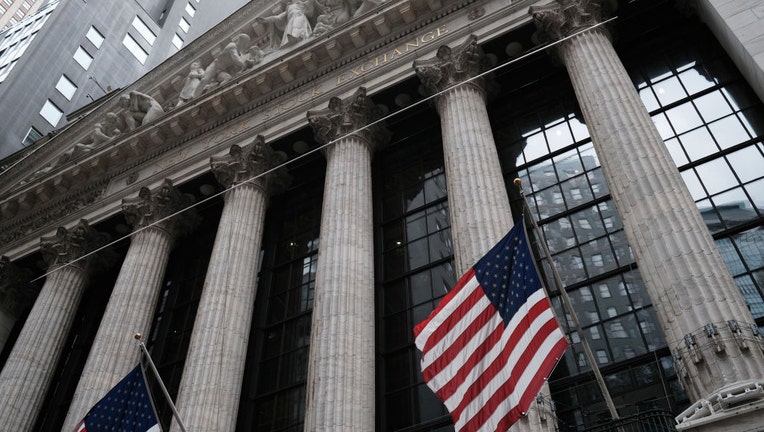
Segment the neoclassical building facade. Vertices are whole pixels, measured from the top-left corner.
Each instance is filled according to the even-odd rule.
[[[525,419],[513,431],[585,430],[610,418],[580,343],[587,338],[621,418],[658,409],[675,415],[678,430],[753,430],[764,422],[764,74],[764,10],[759,2],[554,0],[298,0],[276,3],[255,0],[130,86],[92,103],[81,117],[2,163],[0,190],[0,423],[12,431],[68,431],[141,358],[133,334],[142,334],[188,431],[445,431],[453,428],[448,412],[422,381],[412,331],[470,266],[523,216],[537,220],[553,257],[537,256],[559,319],[572,344]],[[578,335],[550,274],[550,264],[558,268],[584,331]],[[164,428],[180,431],[165,401],[156,399]],[[532,212],[524,215],[515,178],[519,178]]]

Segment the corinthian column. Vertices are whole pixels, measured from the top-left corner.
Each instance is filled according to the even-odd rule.
[[[176,232],[190,220],[187,214],[165,220],[161,220],[192,204],[194,200],[193,196],[181,194],[168,179],[154,192],[145,187],[140,190],[138,197],[124,200],[122,207],[128,222],[136,231],[131,238],[131,243],[113,289],[71,403],[63,430],[68,431],[73,429],[95,403],[99,400],[135,366],[141,355],[133,337],[136,332],[148,332],[155,309],[170,252]]]
[[[236,185],[225,194],[225,202],[209,264],[195,321],[178,397],[178,408],[188,431],[234,431],[235,428],[254,302],[257,288],[257,275],[264,222],[270,188],[286,179],[283,175],[275,173],[255,178],[283,160],[266,145],[262,136],[258,136],[252,143],[244,147],[232,146],[229,155],[211,158],[212,170],[219,182],[227,188]],[[173,424],[172,430],[179,430],[178,424]]]
[[[0,375],[0,423],[5,431],[31,431],[34,425],[56,367],[86,284],[90,258],[81,257],[106,243],[108,236],[95,231],[83,220],[71,230],[59,228],[55,236],[41,238],[41,250],[51,272],[48,276]]]
[[[463,274],[501,239],[513,225],[512,214],[486,107],[486,93],[494,84],[489,78],[481,74],[488,69],[488,61],[478,44],[476,36],[469,36],[461,45],[453,49],[447,46],[439,47],[435,58],[413,62],[416,72],[426,89],[433,94],[440,93],[434,101],[440,117],[447,184],[451,229],[457,274]],[[554,430],[553,422],[547,421],[550,404],[534,404],[529,413],[513,427],[512,431],[539,431]],[[546,385],[541,391],[545,395],[550,394]]]
[[[737,395],[753,396],[744,388],[764,383],[764,355],[757,345],[758,330],[740,292],[732,279],[708,230],[646,109],[642,103],[612,45],[607,30],[599,27],[576,35],[559,45],[558,53],[569,74],[612,195],[670,348],[674,351],[678,371],[685,388],[693,400],[700,400],[699,410],[689,412],[694,420],[709,415],[693,425],[710,424],[701,430],[728,430],[729,426],[716,421],[721,418],[733,418],[739,430],[749,417],[755,424],[764,424],[764,411],[751,408],[739,410],[736,416],[712,414],[724,411],[725,399],[732,400]],[[530,10],[540,30],[552,39],[559,39],[600,22],[602,13],[599,0],[557,2]],[[717,403],[710,411],[701,407],[706,403]],[[764,406],[759,396],[759,407]]]
[[[434,100],[440,117],[454,252],[457,272],[461,274],[465,272],[506,234],[513,224],[508,197],[486,108],[486,92],[493,84],[486,76],[478,76],[488,68],[488,62],[474,36],[470,36],[462,45],[453,49],[447,46],[440,47],[435,58],[413,62],[416,72],[426,89],[432,93],[442,93]]]
[[[366,126],[381,116],[363,88],[359,88],[352,96],[344,100],[332,98],[327,109],[308,112],[308,118],[317,140],[323,144],[333,142],[325,150],[327,163],[321,222],[318,264],[313,308],[308,373],[305,431],[372,432],[375,424],[375,366],[373,224],[371,176],[371,161],[374,144],[388,138],[387,131],[380,125]]]

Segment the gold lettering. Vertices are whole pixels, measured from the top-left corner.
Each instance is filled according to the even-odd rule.
[[[319,88],[317,87],[313,87],[311,90],[311,97],[316,97],[320,95],[321,94]]]
[[[305,92],[298,94],[297,99],[298,102],[304,102],[310,99],[310,93],[308,92]]]
[[[427,43],[435,39],[435,36],[433,32],[427,32],[420,37],[421,42],[423,43]]]
[[[415,40],[412,42],[406,42],[405,44],[405,48],[406,52],[409,52],[410,48],[417,48],[420,46],[419,41],[420,40]]]
[[[284,103],[280,104],[280,108],[281,108],[283,112],[294,107],[297,103],[297,102],[295,98],[288,98]]]
[[[448,30],[444,25],[437,28],[437,36],[439,37],[444,34],[448,32]]]
[[[370,61],[361,65],[360,70],[361,72],[365,72],[370,69],[374,67],[374,64]],[[367,65],[369,65],[369,67],[367,70]]]
[[[345,74],[342,74],[337,76],[337,86],[341,85],[343,81],[344,75]]]

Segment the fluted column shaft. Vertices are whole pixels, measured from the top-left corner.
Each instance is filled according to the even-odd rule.
[[[172,235],[163,229],[149,228],[134,235],[114,287],[74,395],[62,430],[66,431],[73,430],[76,425],[98,401],[136,365],[142,355],[133,337],[136,332],[148,332],[157,301],[173,241]]]
[[[336,143],[326,151],[327,164],[322,213],[318,262],[311,334],[308,394],[305,431],[373,431],[375,406],[374,393],[374,313],[373,224],[371,178],[371,156],[369,145],[354,136]]]
[[[259,135],[253,144],[242,149],[234,145],[229,156],[212,159],[213,171],[222,185],[229,186],[236,182],[246,182],[227,192],[200,300],[176,405],[188,431],[235,431],[248,342],[256,292],[260,250],[268,201],[268,180],[262,178],[253,182],[248,180],[268,169],[277,161]],[[181,430],[174,421],[171,430]],[[271,181],[275,174],[270,174]]]
[[[379,117],[379,113],[362,88],[344,102],[334,97],[327,110],[307,113],[320,143],[339,139],[325,149],[327,163],[323,202],[309,354],[305,431],[370,432],[375,430],[375,360],[373,226],[371,163],[374,143],[386,138],[386,132],[379,126],[342,137]]]
[[[451,222],[451,228],[457,272],[463,274],[507,233],[513,224],[509,201],[487,112],[483,89],[473,84],[466,84],[453,88],[437,98],[437,108],[440,116]]]
[[[123,200],[123,209],[128,223],[139,229],[131,238],[131,243],[113,289],[68,411],[63,431],[73,430],[76,425],[99,400],[134,367],[141,357],[140,349],[136,346],[133,335],[138,332],[148,332],[155,309],[174,238],[174,231],[191,217],[189,213],[166,220],[162,219],[190,205],[193,201],[193,196],[181,194],[168,179],[154,191],[144,187],[140,191],[138,197]]]
[[[732,279],[708,230],[646,109],[642,103],[605,30],[599,27],[575,36],[560,46],[559,54],[568,71],[612,195],[670,348],[698,348],[705,361],[692,362],[683,350],[686,364],[695,371],[684,377],[683,382],[692,399],[698,399],[728,385],[745,380],[764,378],[764,354],[758,349],[739,349],[727,320],[738,320],[742,324],[754,322],[740,292]],[[559,28],[559,12],[540,9],[533,15],[546,27]],[[714,325],[720,339],[728,341],[721,352],[711,349],[712,338],[704,329],[708,323]],[[575,6],[563,7],[568,18],[575,16],[589,19],[594,13],[577,14]],[[588,2],[583,9],[597,2]]]
[[[486,60],[474,36],[470,36],[462,45],[453,49],[447,46],[440,47],[436,58],[415,62],[414,67],[425,86],[432,93],[446,91],[437,97],[436,105],[441,121],[441,128],[448,193],[452,238],[457,272],[462,275],[505,235],[513,225],[508,196],[486,107],[486,88],[494,84],[486,77],[475,78],[487,69]]]
[[[414,67],[423,83],[431,93],[446,91],[436,97],[436,107],[440,116],[454,256],[457,274],[463,274],[494,246],[513,226],[510,204],[486,107],[486,90],[494,84],[485,76],[476,78],[488,68],[475,36],[470,36],[463,44],[453,49],[447,46],[440,47],[435,58],[415,62]],[[554,424],[548,412],[549,404],[541,405],[534,403],[526,415],[510,429],[515,432],[528,431],[542,432],[554,430]],[[540,392],[548,396],[549,390],[546,383]]]
[[[251,185],[244,185],[228,192],[209,264],[181,383],[178,404],[184,423],[189,430],[234,431],[235,427],[254,300],[259,256],[267,199],[263,191]],[[179,430],[174,423],[173,430]]]
[[[87,284],[87,260],[67,265],[66,263],[80,257],[88,248],[79,244],[78,250],[65,252],[52,259],[51,270],[35,302],[0,375],[0,424],[5,431],[32,431],[61,354],[83,293]],[[70,243],[70,235],[63,229],[59,229],[57,243]],[[66,245],[62,249],[67,248],[76,249]]]

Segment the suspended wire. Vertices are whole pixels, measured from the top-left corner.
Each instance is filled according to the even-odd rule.
[[[329,141],[293,158],[239,183],[234,183],[230,186],[199,201],[155,221],[145,226],[135,229],[131,232],[117,239],[107,243],[71,261],[49,270],[29,282],[35,282],[44,278],[61,268],[83,260],[118,243],[128,239],[134,235],[210,201],[244,184],[249,183],[282,169],[295,162],[307,157],[359,132],[386,121],[396,115],[428,102],[448,92],[454,88],[478,79],[560,44],[583,33],[587,32],[616,20],[619,17],[615,16],[597,24],[574,33],[558,40],[539,47],[463,81],[452,85],[440,91],[434,93],[395,112],[388,114],[357,129]]]

